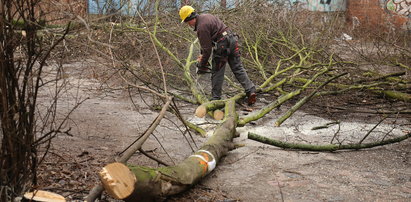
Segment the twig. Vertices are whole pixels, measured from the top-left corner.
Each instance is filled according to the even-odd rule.
[[[163,145],[160,141],[156,136],[157,135],[153,134],[153,137],[156,139],[160,146],[163,150],[173,163],[174,166],[175,164],[175,163],[173,159],[172,158]]]
[[[276,178],[276,179],[278,186],[281,197],[281,201],[284,202],[284,198],[281,186],[278,180],[278,178]]]
[[[153,156],[147,153],[147,152],[140,148],[139,150],[142,154],[151,159],[159,163],[160,164],[164,165],[165,166],[169,166],[168,164]]]
[[[190,137],[196,148],[197,149],[198,147],[188,127],[185,120],[184,119],[181,114],[175,102],[173,101],[172,105],[172,109],[175,111],[176,115],[183,124]],[[187,141],[190,145],[191,148],[191,145],[188,140]],[[185,138],[184,132],[183,135]]]
[[[149,36],[150,40],[152,44],[158,60],[161,71],[163,81],[164,93],[165,94],[167,94],[167,85],[164,70],[159,54],[155,43],[153,39],[154,36],[155,38],[158,21],[158,7],[159,1],[157,1],[155,2],[156,20],[154,24],[154,33],[152,33],[148,31],[147,32]],[[140,12],[137,12],[140,18],[147,27],[148,27],[148,25],[147,23],[141,15]]]
[[[341,128],[341,125],[339,121],[337,121],[338,125],[338,129],[337,130],[334,134],[333,137],[330,142],[332,144],[334,140],[337,136]]]
[[[260,150],[260,147],[257,148],[257,149],[245,155],[244,155],[233,161],[227,162],[227,164],[232,164],[237,162],[242,159],[243,159],[248,156],[255,153]]]
[[[385,79],[391,77],[395,77],[402,76],[406,74],[406,72],[394,72],[396,73],[392,73],[390,74],[384,75],[374,78],[367,80],[368,79],[364,79],[354,82],[355,83],[360,83],[364,82],[377,81]]]
[[[384,118],[379,121],[372,129],[368,131],[364,137],[360,140],[358,144],[360,144],[370,135],[372,131],[380,125],[388,116],[384,116]]]
[[[328,127],[331,126],[335,124],[339,124],[341,122],[337,121],[333,121],[335,122],[330,122],[325,124],[325,125],[313,127],[311,130],[317,130],[326,128],[330,128]]]
[[[88,40],[94,43],[104,46],[111,48],[112,48],[114,47],[109,44],[104,43],[97,41],[95,41],[95,40],[91,38],[90,34],[87,34]],[[76,17],[83,23],[88,31],[90,31],[90,28],[88,24],[85,20],[85,19],[78,15]]]
[[[162,94],[158,93],[158,92],[146,87],[137,85],[130,82],[119,73],[119,75],[123,80],[125,82],[129,85],[139,89],[147,91],[152,93],[160,97],[165,98],[166,96]]]

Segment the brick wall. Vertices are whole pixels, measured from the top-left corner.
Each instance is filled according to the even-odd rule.
[[[48,24],[54,24],[65,23],[74,18],[78,15],[84,18],[87,14],[87,1],[83,0],[42,0],[37,10],[37,14],[47,21]]]
[[[350,24],[355,28],[363,28],[368,29],[393,27],[405,29],[410,29],[409,25],[411,24],[408,16],[393,12],[388,11],[385,7],[386,0],[347,0],[347,19]]]

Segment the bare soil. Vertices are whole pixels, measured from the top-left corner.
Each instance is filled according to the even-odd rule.
[[[242,146],[230,152],[221,161],[213,172],[191,189],[177,196],[165,199],[167,201],[327,201],[411,201],[411,139],[395,144],[357,151],[313,152],[286,150],[247,139],[248,131],[269,137],[285,141],[316,144],[328,144],[337,132],[337,139],[343,144],[357,142],[379,121],[378,114],[350,113],[341,109],[330,113],[332,100],[319,99],[313,102],[302,111],[294,115],[280,127],[274,127],[274,122],[289,106],[284,106],[272,112],[262,119],[237,129],[241,136],[234,141]],[[47,156],[41,165],[39,173],[40,189],[47,190],[61,194],[69,201],[82,201],[92,187],[98,183],[97,172],[117,154],[122,151],[144,132],[157,115],[153,109],[155,105],[147,105],[138,94],[133,95],[135,103],[131,102],[127,93],[122,90],[102,90],[101,83],[80,72],[84,67],[79,63],[65,67],[68,81],[67,93],[71,95],[63,98],[59,106],[62,110],[71,108],[77,100],[88,98],[73,113],[67,127],[71,127],[70,135],[62,134],[55,138]],[[173,115],[168,114],[169,119],[162,120],[161,125],[143,146],[148,153],[172,165],[187,157],[207,139],[193,133],[182,135],[180,130],[184,130],[181,123]],[[390,137],[409,133],[411,122],[408,117],[396,120],[389,119],[378,126],[376,132],[370,137],[370,141],[383,136],[391,130]],[[181,102],[177,102],[184,117],[196,123],[202,123],[204,127],[210,130],[210,135],[217,122],[208,118],[202,119],[192,117],[196,106]],[[155,167],[160,165],[137,152],[128,163]],[[270,101],[270,96],[260,95],[255,110]],[[334,125],[322,130],[311,130],[316,126],[321,126],[337,120],[341,122],[340,126]],[[148,103],[152,103],[150,94],[142,94]],[[106,194],[100,201],[115,201]],[[368,106],[375,106],[380,102],[373,102]],[[239,114],[247,114],[239,108]],[[373,100],[364,100],[369,103]]]

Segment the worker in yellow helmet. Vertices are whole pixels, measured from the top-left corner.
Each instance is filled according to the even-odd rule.
[[[238,44],[238,35],[234,33],[218,18],[210,14],[197,14],[193,7],[186,5],[180,9],[179,14],[182,21],[186,23],[196,31],[201,47],[201,54],[198,58],[197,69],[197,74],[210,73],[210,70],[207,65],[209,59],[212,53],[211,83],[212,81],[212,100],[217,100],[221,99],[221,93],[224,80],[225,64],[226,66],[227,61],[236,78],[245,90],[247,97],[248,105],[253,105],[256,101],[256,88],[249,78],[241,62]]]

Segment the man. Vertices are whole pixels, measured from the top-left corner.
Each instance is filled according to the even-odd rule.
[[[192,6],[184,6],[180,9],[179,14],[182,22],[185,22],[196,31],[201,47],[201,54],[198,58],[197,69],[197,74],[209,73],[208,61],[212,52],[212,67],[211,71],[212,91],[212,100],[221,100],[221,93],[224,80],[225,64],[226,66],[227,61],[236,78],[245,90],[247,97],[248,105],[253,105],[256,101],[256,89],[254,84],[250,80],[241,62],[238,44],[238,36],[234,33],[218,18],[210,14],[197,14]]]

